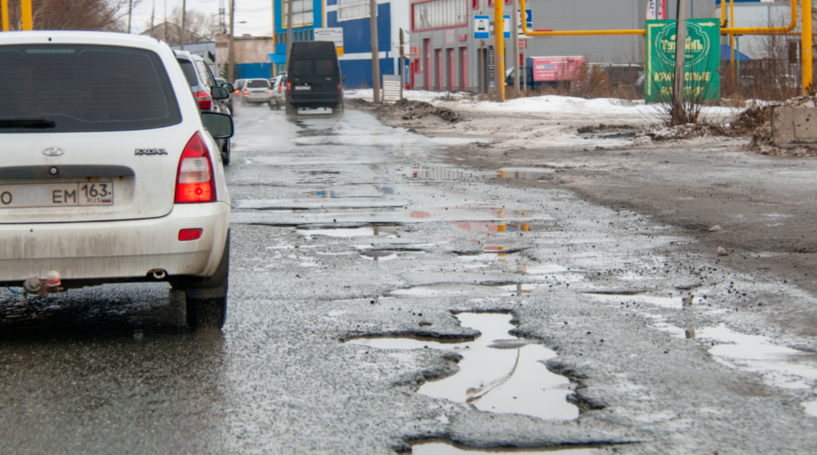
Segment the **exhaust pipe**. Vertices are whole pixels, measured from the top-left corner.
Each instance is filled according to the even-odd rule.
[[[155,269],[148,272],[154,279],[159,280],[163,280],[167,275],[166,271],[161,269]]]

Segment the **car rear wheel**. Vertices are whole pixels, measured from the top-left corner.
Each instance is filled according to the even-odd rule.
[[[179,287],[186,293],[186,322],[190,329],[210,328],[221,329],[225,323],[227,308],[227,298],[229,275],[230,235],[228,231],[222,258],[213,276],[205,279],[195,279],[185,280]]]
[[[291,115],[296,115],[297,113],[297,108],[296,108],[288,103],[287,103],[285,107],[286,109],[286,115],[290,116]]]
[[[224,165],[230,165],[231,159],[231,148],[230,139],[226,139],[221,152],[222,157],[222,161]]]

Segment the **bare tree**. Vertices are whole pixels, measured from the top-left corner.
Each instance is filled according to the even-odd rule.
[[[211,40],[215,34],[220,32],[220,28],[218,22],[209,14],[193,9],[187,9],[184,19],[185,27],[185,34],[190,36],[186,39],[190,42],[194,42],[198,39],[203,39],[205,42]],[[180,7],[175,7],[167,19],[167,22],[180,28],[182,24],[182,16],[183,12]]]

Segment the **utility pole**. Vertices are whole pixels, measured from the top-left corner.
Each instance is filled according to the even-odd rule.
[[[232,84],[234,80],[234,70],[235,66],[234,59],[234,20],[235,4],[235,0],[230,0],[230,19],[229,23],[230,29],[229,33],[228,50],[228,63],[227,61],[228,68],[227,72],[228,76],[228,83]]]
[[[403,91],[406,77],[405,73],[404,54],[404,33],[402,27],[399,30],[400,35],[399,42],[400,46],[399,57],[399,73],[401,77],[401,81],[400,85],[401,89],[400,98],[402,101],[403,97]]]
[[[293,36],[292,23],[293,7],[293,0],[287,0],[287,22],[286,55],[285,68],[289,66],[290,62],[290,56],[292,44]]]
[[[150,27],[151,31],[151,35],[153,35],[155,32],[154,28],[155,8],[155,0],[154,1],[152,5],[151,18],[151,23]]]
[[[478,58],[478,62],[479,68],[478,72],[479,92],[480,95],[483,95],[484,93],[483,89],[486,77],[486,72],[484,69],[483,57],[484,51],[484,40],[480,40],[480,48]]]
[[[167,0],[164,0],[164,33],[165,37],[164,41],[169,44],[168,41],[168,30],[167,9]]]
[[[504,40],[504,0],[494,0],[494,24],[495,42],[494,46],[495,52],[495,76],[496,96],[498,102],[505,102],[505,54],[504,49],[505,45]]]
[[[685,121],[687,116],[684,111],[685,71],[685,64],[686,22],[686,15],[689,9],[687,4],[689,0],[678,0],[676,16],[677,20],[676,37],[676,48],[675,77],[673,95],[673,107],[672,105],[673,118]]]
[[[370,17],[372,64],[373,90],[373,102],[378,105],[381,101],[380,92],[381,89],[380,84],[379,52],[378,41],[377,18],[377,0],[370,0]]]
[[[184,51],[184,46],[186,38],[185,36],[186,34],[186,0],[182,0],[182,18],[180,36],[180,49]]]
[[[512,35],[514,40],[513,44],[514,72],[514,86],[517,97],[520,92],[520,74],[519,51],[519,27],[520,13],[512,14],[512,23],[513,31]],[[519,5],[519,0],[513,0],[513,11],[518,11]]]
[[[128,19],[128,24],[127,33],[130,34],[131,32],[132,12],[132,0],[129,0]]]

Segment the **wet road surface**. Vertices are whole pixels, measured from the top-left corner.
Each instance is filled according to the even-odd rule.
[[[817,425],[800,404],[815,400],[813,359],[800,350],[772,359],[799,367],[796,371],[766,370],[722,346],[742,342],[719,324],[752,331],[750,299],[806,298],[783,285],[724,270],[712,259],[675,254],[674,247],[690,240],[635,214],[591,205],[570,193],[506,184],[536,178],[535,170],[454,168],[440,164],[448,147],[479,147],[453,138],[438,141],[380,125],[371,115],[349,110],[342,117],[311,113],[292,119],[263,107],[238,110],[232,164],[226,171],[234,206],[228,320],[223,332],[187,332],[180,296],[163,284],[90,288],[41,299],[27,299],[3,290],[0,324],[0,453],[395,453],[423,441],[454,441],[460,447],[583,448],[575,453],[772,453],[782,446],[798,449],[817,446]],[[416,453],[450,453],[427,444]],[[450,393],[446,381],[459,384]]]

